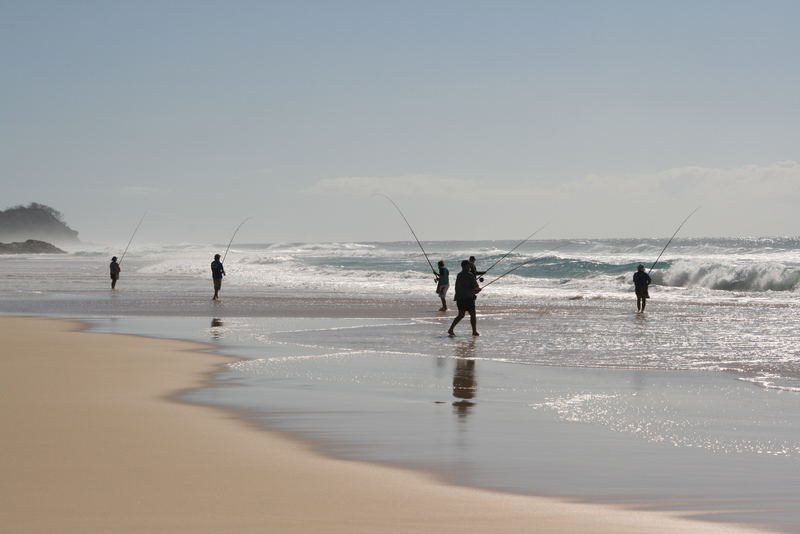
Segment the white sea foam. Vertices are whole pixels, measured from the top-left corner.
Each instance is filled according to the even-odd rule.
[[[666,271],[655,279],[667,285],[681,287],[700,287],[717,290],[750,292],[755,291],[796,291],[800,283],[800,269],[795,265],[787,265],[781,262],[754,262],[720,263],[704,260],[680,260],[672,264]]]
[[[641,257],[654,258],[664,245],[661,240],[574,240],[530,242],[516,250],[485,276],[485,285],[515,266],[525,265],[487,287],[479,296],[479,305],[500,305],[523,309],[568,310],[558,324],[576,334],[542,330],[535,320],[517,326],[514,317],[503,318],[509,337],[491,358],[520,363],[612,367],[731,370],[764,387],[791,389],[796,385],[788,380],[800,375],[797,330],[791,316],[800,306],[800,239],[678,240],[652,273],[650,310],[657,311],[670,304],[675,311],[659,330],[657,343],[638,339],[627,320],[620,321],[619,314],[633,306],[632,274]],[[233,245],[226,260],[225,292],[235,290],[254,299],[275,294],[379,298],[391,303],[398,299],[435,302],[433,275],[414,241],[399,243],[285,243]],[[151,293],[142,309],[158,311],[158,298],[175,299],[188,287],[206,288],[213,253],[224,251],[218,246],[183,243],[169,246],[141,244],[132,249],[123,266],[123,287]],[[31,259],[4,258],[4,276],[9,282],[5,294],[16,298],[52,291],[62,299],[64,287],[79,295],[105,285],[107,262],[103,256],[119,252],[103,245],[86,245],[69,255],[37,262],[38,278],[29,276]],[[460,259],[474,253],[478,258],[478,268],[483,270],[502,257],[517,242],[425,242],[424,246],[446,260],[454,286]],[[583,307],[594,308],[576,323],[572,314]],[[691,315],[681,319],[679,310],[691,310]],[[761,373],[775,373],[776,381]],[[425,352],[419,347],[406,352]],[[591,339],[576,345],[573,340]]]

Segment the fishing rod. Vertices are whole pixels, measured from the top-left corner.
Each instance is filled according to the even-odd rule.
[[[222,262],[220,263],[224,263],[225,259],[230,248],[235,237],[242,225],[244,225],[247,221],[251,219],[253,217],[248,217],[242,221],[236,228],[230,240],[223,256]]]
[[[385,198],[392,203],[407,225],[412,234],[420,248],[428,263],[434,275],[438,275],[431,262],[421,243],[416,234],[414,230],[398,205],[389,196],[382,193],[375,193],[373,196],[377,195]]]
[[[144,219],[148,212],[146,210],[133,232],[123,253],[118,263],[120,266],[130,246]]]
[[[489,282],[482,286],[481,289],[484,289],[493,283],[499,280],[509,274],[523,267],[532,263],[553,253],[567,245],[566,242],[558,247],[555,248],[535,257],[525,261],[517,265],[511,269],[505,272]]]
[[[529,240],[537,234],[547,226],[549,225],[549,222],[543,225],[511,249],[504,255],[496,261],[487,269],[482,273],[485,275],[494,267],[504,259],[518,248]]]
[[[674,238],[678,233],[687,221],[699,210],[701,206],[698,206],[688,215],[678,227],[672,236],[662,250],[648,271],[648,275],[656,265],[663,254],[671,243]]]

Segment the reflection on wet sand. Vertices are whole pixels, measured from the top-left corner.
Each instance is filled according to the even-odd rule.
[[[453,396],[459,400],[453,402],[454,409],[459,418],[465,418],[469,413],[471,407],[475,405],[474,399],[477,391],[477,383],[475,375],[475,338],[468,341],[459,342],[456,346],[455,356],[456,360],[453,377]]]
[[[209,331],[212,339],[217,340],[221,339],[223,336],[223,329],[224,325],[222,319],[218,318],[212,318],[210,327]]]

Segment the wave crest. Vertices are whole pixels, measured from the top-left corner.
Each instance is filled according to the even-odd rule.
[[[676,261],[665,271],[654,275],[654,282],[675,287],[701,287],[714,290],[735,291],[796,291],[800,285],[800,269],[779,263],[756,263],[729,265],[708,262]]]

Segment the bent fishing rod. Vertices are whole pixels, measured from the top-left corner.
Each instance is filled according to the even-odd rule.
[[[148,212],[146,210],[133,232],[123,253],[118,263],[120,266],[130,246],[144,219]]]
[[[677,228],[672,236],[662,250],[648,271],[648,275],[651,272],[658,262],[663,254],[681,229],[688,220],[699,210],[701,206],[698,206],[685,218]]]
[[[230,248],[236,235],[241,227],[243,225],[249,220],[253,217],[248,217],[242,221],[236,228],[230,240],[223,256],[222,262],[220,263],[224,263],[225,259]]]
[[[405,222],[412,234],[422,252],[430,267],[432,272],[435,276],[439,276],[437,272],[434,268],[429,258],[416,234],[414,230],[408,220],[405,216],[400,208],[395,201],[388,196],[382,193],[376,193],[372,196],[381,196],[385,198],[391,202],[394,206]]]
[[[509,251],[496,261],[487,269],[483,271],[483,275],[487,274],[490,270],[494,267],[518,248],[522,245],[528,241],[542,230],[549,225],[549,222],[543,225],[511,249]]]

